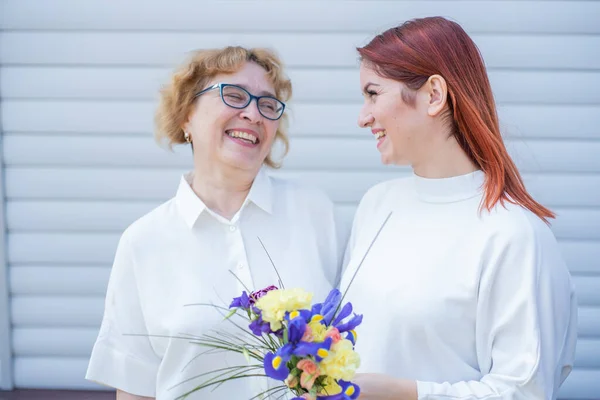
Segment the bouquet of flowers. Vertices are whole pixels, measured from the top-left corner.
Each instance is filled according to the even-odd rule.
[[[283,382],[282,385],[266,390],[253,398],[290,391],[295,395],[294,399],[344,400],[359,398],[360,388],[351,382],[360,363],[359,355],[353,350],[358,336],[354,330],[362,321],[362,315],[353,314],[353,307],[349,302],[342,306],[342,293],[336,289],[332,290],[323,303],[311,304],[313,295],[301,289],[281,289],[271,286],[262,290],[250,293],[244,292],[232,301],[228,318],[237,315],[247,320],[249,324],[247,329],[232,321],[245,335],[238,336],[221,332],[216,336],[204,336],[194,342],[208,348],[242,353],[248,361],[247,365],[224,368],[214,372],[218,374],[205,382],[188,394],[202,389],[219,385],[229,380],[259,376],[268,377]]]
[[[313,294],[298,288],[285,289],[277,272],[280,288],[273,286],[254,292],[245,291],[233,300],[228,308],[207,304],[202,304],[215,308],[240,331],[238,335],[226,332],[219,332],[215,335],[204,335],[192,342],[210,349],[206,352],[223,351],[244,354],[248,365],[233,366],[211,371],[214,376],[180,398],[202,389],[219,386],[230,380],[257,377],[269,377],[283,384],[259,393],[250,400],[292,392],[294,396],[293,400],[343,400],[358,399],[361,389],[351,382],[360,364],[360,356],[353,350],[357,339],[355,328],[362,323],[363,315],[353,314],[353,307],[350,302],[343,304],[345,294],[334,288],[322,303],[312,304]],[[351,279],[346,292],[354,280],[372,246],[391,216],[390,212],[367,249]],[[234,315],[249,324],[245,327],[233,320]]]

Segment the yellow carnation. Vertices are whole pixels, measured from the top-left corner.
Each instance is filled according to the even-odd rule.
[[[331,376],[327,376],[323,381],[322,383],[323,385],[323,389],[318,393],[322,396],[329,396],[338,394],[342,392],[342,389],[336,381]]]
[[[326,337],[327,329],[321,322],[315,321],[311,321],[308,325],[311,329],[312,336],[311,341],[314,342],[322,342],[324,341]]]
[[[288,289],[274,290],[270,291],[256,302],[256,307],[262,311],[262,319],[270,324],[271,331],[276,331],[282,328],[282,322],[285,316],[285,313],[303,309],[309,309],[312,301],[313,294],[300,289]]]
[[[335,379],[341,379],[346,381],[350,381],[354,378],[356,371],[360,365],[360,357],[353,349],[352,343],[348,339],[343,339],[333,345],[328,356],[321,361],[319,366],[323,375],[329,376]]]

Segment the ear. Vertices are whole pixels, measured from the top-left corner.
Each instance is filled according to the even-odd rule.
[[[191,124],[191,123],[188,118],[188,120],[181,126],[182,131],[186,132],[190,132]]]
[[[184,123],[181,126],[182,131],[191,133],[193,130],[193,120],[195,112],[195,108],[196,107],[192,106],[189,111]]]
[[[439,75],[431,75],[425,85],[429,99],[428,108],[428,115],[433,117],[436,116],[442,112],[446,106],[448,93],[447,88],[447,84],[444,78]]]

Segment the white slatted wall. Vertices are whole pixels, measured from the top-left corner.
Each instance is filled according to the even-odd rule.
[[[0,251],[0,390],[8,390],[12,389],[12,357],[11,340],[10,309],[9,302],[10,292],[8,284],[8,275],[6,257],[6,249],[4,243],[6,243],[6,237],[4,181],[4,171],[2,159],[2,155],[0,153]],[[1,114],[0,116],[0,136],[2,133]],[[0,141],[0,150],[3,144]]]
[[[287,1],[202,2],[192,0],[109,2],[101,0],[4,0],[0,21],[0,77],[6,207],[15,383],[18,387],[94,387],[83,380],[89,354],[99,326],[110,266],[120,232],[131,222],[174,194],[180,173],[191,166],[188,151],[168,153],[156,147],[152,138],[152,119],[157,89],[185,52],[192,49],[237,44],[275,47],[286,62],[294,87],[291,152],[280,174],[313,183],[327,191],[350,222],[355,205],[369,186],[406,172],[382,167],[370,134],[355,127],[361,101],[355,48],[373,34],[409,18],[431,15],[451,16],[466,28],[480,47],[488,66],[508,143],[535,197],[559,213],[554,229],[578,287],[580,303],[580,337],[576,369],[563,388],[563,399],[600,399],[600,83],[600,3],[589,1]]]

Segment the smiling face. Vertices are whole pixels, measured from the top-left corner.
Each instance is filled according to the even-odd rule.
[[[258,171],[271,151],[278,127],[280,122],[267,119],[260,114],[255,100],[251,101],[249,105],[243,109],[233,108],[223,103],[218,88],[207,92],[198,97],[187,122],[184,127],[185,131],[191,134],[195,162],[205,162],[217,166],[221,165],[238,168],[248,171]],[[247,62],[237,72],[230,74],[219,74],[209,81],[206,88],[218,83],[224,83],[241,86],[255,96],[267,95],[275,97],[275,90],[264,69],[256,63]],[[236,94],[225,91],[224,96],[234,96]],[[236,98],[229,99],[234,102]]]
[[[428,142],[432,139],[430,134],[433,122],[430,107],[430,101],[426,85],[421,89],[414,91],[401,82],[381,77],[371,68],[363,62],[360,69],[360,82],[364,97],[364,103],[359,116],[358,124],[362,127],[370,127],[372,133],[377,140],[377,147],[381,154],[383,164],[414,165],[427,149]]]

